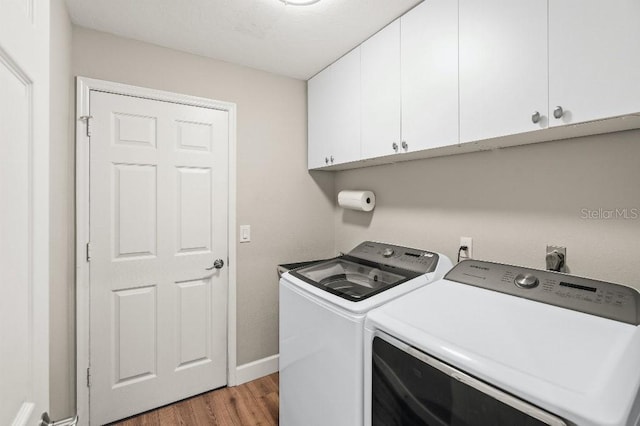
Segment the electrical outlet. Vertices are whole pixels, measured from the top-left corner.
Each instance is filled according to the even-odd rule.
[[[251,240],[251,229],[250,225],[241,225],[240,228],[240,243],[250,242]]]
[[[460,250],[460,260],[468,259],[472,259],[473,257],[473,239],[470,237],[461,237],[460,240],[460,247],[465,246],[468,248],[465,250]]]

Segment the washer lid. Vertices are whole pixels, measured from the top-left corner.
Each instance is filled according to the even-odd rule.
[[[360,301],[372,296],[420,275],[416,272],[395,268],[380,264],[375,264],[348,256],[343,256],[338,258],[292,271],[290,273],[295,276],[314,286],[351,301]]]

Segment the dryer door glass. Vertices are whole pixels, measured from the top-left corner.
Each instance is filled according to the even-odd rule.
[[[372,362],[371,417],[373,426],[402,425],[429,426],[433,425],[498,426],[510,426],[514,425],[533,426],[546,425],[567,426],[563,420],[470,376],[410,347],[403,350],[379,337],[373,339]]]

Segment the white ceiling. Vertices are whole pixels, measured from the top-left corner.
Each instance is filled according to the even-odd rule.
[[[278,0],[66,0],[73,24],[163,46],[305,80],[312,76],[422,0],[324,0],[309,6],[286,5]]]

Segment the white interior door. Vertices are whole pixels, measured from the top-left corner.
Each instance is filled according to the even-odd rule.
[[[35,425],[49,403],[49,282],[48,278],[49,266],[49,190],[49,135],[49,2],[29,0],[0,0],[0,425]]]
[[[217,258],[227,263],[228,248],[227,229],[229,116],[225,111],[92,91],[90,96],[91,124],[90,149],[90,374],[90,416],[92,424],[103,424],[225,385],[227,369],[227,268],[207,270]]]

